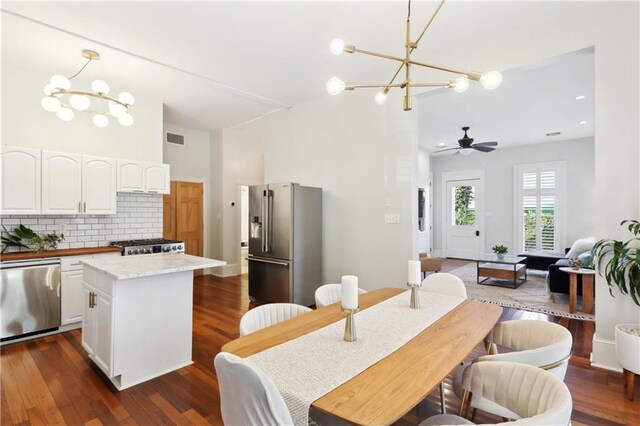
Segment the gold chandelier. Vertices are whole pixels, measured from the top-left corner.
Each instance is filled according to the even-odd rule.
[[[93,123],[99,127],[106,127],[109,123],[109,116],[118,120],[122,126],[131,126],[134,120],[129,111],[130,106],[134,104],[134,97],[128,92],[121,92],[117,98],[108,96],[111,88],[105,81],[98,79],[91,83],[91,91],[84,91],[76,89],[71,90],[71,80],[80,74],[91,62],[100,60],[100,54],[91,50],[83,50],[82,55],[87,61],[73,76],[67,78],[62,75],[54,75],[44,89],[45,96],[41,101],[41,105],[46,111],[56,113],[57,117],[65,122],[73,119],[75,115],[74,111],[82,111],[92,114]]]
[[[423,62],[417,61],[411,58],[411,54],[417,48],[420,41],[446,1],[442,0],[415,42],[411,41],[410,25],[411,0],[408,1],[408,13],[406,22],[405,57],[399,57],[356,48],[354,45],[345,44],[342,39],[334,39],[330,44],[330,49],[333,54],[338,55],[344,52],[349,53],[359,53],[400,62],[400,66],[388,83],[365,83],[345,82],[337,77],[330,78],[326,84],[326,90],[331,95],[336,95],[346,90],[354,90],[358,88],[378,88],[382,89],[375,95],[375,102],[380,105],[386,103],[388,91],[392,88],[400,88],[405,90],[403,105],[404,111],[412,110],[411,87],[443,87],[452,89],[460,93],[466,91],[469,86],[469,80],[479,81],[484,88],[491,90],[497,88],[502,80],[502,75],[497,71],[482,72],[474,71],[463,71]],[[461,75],[461,77],[442,83],[421,83],[413,82],[411,78],[411,65],[429,68]],[[405,80],[399,83],[394,82],[404,67]]]

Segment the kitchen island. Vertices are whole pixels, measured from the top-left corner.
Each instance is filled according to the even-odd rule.
[[[82,345],[91,359],[107,376],[119,391],[180,368],[192,364],[192,328],[193,270],[221,266],[227,262],[182,254],[151,254],[153,255],[98,258],[83,261],[83,300]]]

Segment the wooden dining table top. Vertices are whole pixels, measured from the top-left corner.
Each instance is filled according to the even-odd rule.
[[[390,424],[396,421],[429,395],[440,382],[463,361],[491,330],[501,315],[503,309],[497,305],[471,300],[465,300],[397,350],[338,387],[313,402],[312,409],[328,414],[348,423],[366,425]],[[314,331],[344,318],[340,302],[312,311],[234,340],[224,345],[221,350],[242,357],[247,357]],[[363,310],[405,291],[397,288],[384,288],[359,295],[359,309]],[[427,297],[428,293],[422,293],[422,298]]]

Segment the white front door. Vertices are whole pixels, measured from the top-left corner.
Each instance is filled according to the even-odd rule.
[[[448,178],[444,181],[445,195],[445,222],[446,256],[465,259],[475,259],[483,254],[484,248],[484,219],[482,175],[473,177],[461,179]]]

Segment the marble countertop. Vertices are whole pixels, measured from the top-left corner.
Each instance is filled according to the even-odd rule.
[[[91,259],[81,261],[84,265],[97,270],[119,280],[179,272],[212,267],[225,266],[226,262],[218,260],[200,257],[184,254],[151,254],[139,256],[130,256],[110,257]]]

